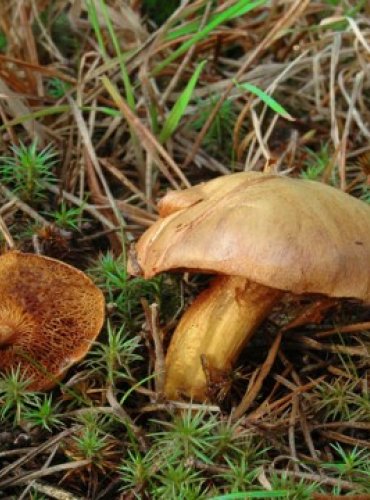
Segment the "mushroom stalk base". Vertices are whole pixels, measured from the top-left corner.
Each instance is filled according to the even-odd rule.
[[[177,399],[182,396],[186,396],[195,400],[204,401],[210,392],[209,382],[225,381],[239,354],[263,319],[267,316],[275,302],[277,302],[284,292],[251,282],[244,278],[236,276],[223,276],[215,279],[209,288],[202,292],[183,315],[171,341],[166,358],[166,369],[165,396],[170,399]]]

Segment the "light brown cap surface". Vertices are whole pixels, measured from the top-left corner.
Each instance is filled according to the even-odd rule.
[[[170,214],[159,220],[144,233],[137,245],[137,261],[147,278],[164,271],[182,269],[223,274],[244,276],[254,282],[295,293],[320,293],[335,297],[353,297],[370,302],[370,206],[334,188],[322,183],[254,172],[245,172],[219,178],[179,192],[171,192],[160,202],[160,214]]]
[[[82,271],[57,260],[37,255],[15,252],[10,252],[0,256],[0,341],[2,334],[11,333],[0,346],[0,371],[5,372],[20,366],[22,371],[32,382],[29,388],[33,390],[40,390],[52,387],[71,365],[83,358],[100,331],[104,320],[104,298],[102,293]]]

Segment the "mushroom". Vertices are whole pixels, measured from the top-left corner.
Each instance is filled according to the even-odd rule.
[[[205,362],[211,374],[226,375],[255,330],[285,291],[295,294],[315,293],[333,297],[348,297],[370,302],[370,274],[367,267],[370,260],[370,207],[357,199],[323,183],[255,172],[244,172],[221,177],[179,192],[169,192],[159,203],[160,218],[142,236],[136,246],[136,263],[141,269],[146,279],[168,270],[184,270],[218,275],[207,289],[200,294],[183,315],[173,335],[166,357],[165,395],[173,400],[184,395],[195,400],[204,400],[207,396],[207,379],[204,368]]]
[[[104,298],[102,293],[82,271],[52,258],[13,251],[0,256],[0,372],[7,372],[19,366],[22,374],[30,380],[28,390],[44,390],[53,387],[70,366],[83,358],[100,331],[104,320]]]

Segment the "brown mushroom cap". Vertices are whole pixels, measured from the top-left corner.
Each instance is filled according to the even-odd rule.
[[[82,271],[57,260],[37,255],[15,252],[10,252],[0,256],[0,372],[6,372],[20,366],[22,371],[32,381],[29,390],[42,390],[52,387],[71,365],[83,358],[100,331],[104,320],[104,298],[102,293]]]
[[[166,216],[155,223],[144,234],[137,244],[137,261],[147,278],[167,270],[184,269],[247,277],[251,281],[273,288],[298,293],[319,293],[334,297],[353,297],[370,302],[370,206],[338,190],[322,183],[254,172],[245,172],[223,177],[179,192],[171,192],[160,202],[160,214]]]

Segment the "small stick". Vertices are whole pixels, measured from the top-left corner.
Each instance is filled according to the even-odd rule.
[[[316,333],[314,336],[316,338],[323,338],[335,334],[350,333],[357,332],[360,330],[366,330],[370,329],[370,322],[363,322],[361,323],[357,323],[349,325],[341,326],[337,328],[332,329]]]
[[[146,197],[144,193],[137,188],[127,177],[126,175],[111,163],[108,159],[104,158],[100,158],[100,161],[103,167],[107,170],[128,189],[134,193],[153,208],[155,209],[155,205]]]
[[[165,376],[165,358],[163,348],[162,340],[158,323],[158,305],[154,303],[150,305],[151,317],[151,331],[154,343],[155,351],[155,371],[156,375],[155,380],[155,386],[157,394],[163,394],[164,390]]]
[[[252,404],[260,390],[265,379],[269,373],[276,358],[280,345],[282,337],[282,333],[283,332],[279,331],[270,349],[266,359],[262,366],[255,383],[245,394],[238,406],[233,413],[232,417],[234,421],[235,420],[239,419],[248,409]]]
[[[335,431],[325,430],[319,430],[320,434],[333,441],[337,441],[354,446],[357,446],[365,448],[370,449],[370,445],[369,441],[365,440],[360,440],[360,439],[344,435],[340,433]]]
[[[10,478],[0,483],[0,489],[8,486],[14,486],[24,484],[34,479],[45,476],[55,474],[55,473],[67,470],[74,469],[85,466],[91,464],[91,459],[86,459],[72,462],[68,462],[52,466],[48,468],[35,471],[31,473],[26,474],[17,478]]]
[[[321,351],[326,351],[331,352],[337,354],[342,353],[354,356],[368,357],[368,350],[364,347],[357,347],[345,346],[334,344],[324,344],[317,341],[311,338],[305,336],[301,336],[296,338],[294,344],[296,342],[305,346],[310,349]]]
[[[288,437],[291,456],[293,458],[294,462],[293,466],[296,471],[299,471],[298,463],[298,459],[296,450],[295,435],[295,426],[298,415],[297,416],[299,402],[298,395],[294,394],[292,398],[292,409],[290,414],[289,423]]]
[[[319,474],[300,472],[292,471],[288,470],[270,469],[272,473],[282,476],[286,475],[302,479],[306,479],[313,482],[317,482],[321,484],[325,484],[333,486],[336,486],[349,491],[354,491],[355,487],[354,483],[340,479],[333,478]]]
[[[2,216],[0,214],[0,230],[3,235],[4,238],[9,249],[9,250],[13,250],[15,248],[15,244],[13,239],[8,229]]]
[[[143,452],[148,450],[148,444],[147,444],[141,428],[134,423],[129,415],[119,403],[116,398],[113,391],[113,387],[109,386],[106,392],[107,401],[108,401],[112,409],[114,414],[130,429],[137,439]]]
[[[58,487],[57,487],[43,483],[37,482],[32,482],[32,488],[39,492],[47,495],[47,496],[57,500],[83,500],[83,497],[78,497],[67,491]]]
[[[74,432],[78,426],[73,427],[65,430],[54,436],[48,440],[37,447],[32,447],[28,453],[26,453],[14,462],[4,467],[0,471],[0,478],[9,477],[9,473],[17,470],[17,468],[31,460],[36,456],[42,453],[61,441],[68,436]],[[0,487],[2,487],[4,483],[1,483]]]
[[[253,420],[254,421],[262,418],[267,412],[270,416],[274,410],[277,412],[291,404],[291,400],[294,395],[297,394],[303,393],[314,387],[323,380],[325,379],[325,376],[322,376],[304,385],[298,387],[294,389],[290,393],[275,401],[268,404],[264,407],[261,406],[247,417],[249,421]]]
[[[42,466],[41,471],[42,471],[48,468],[52,462],[59,447],[59,443],[57,443],[51,451],[51,452],[47,458],[44,465]],[[36,481],[30,481],[29,483],[23,491],[20,497],[19,496],[19,500],[23,500],[26,496],[29,491],[33,486],[35,482]]]
[[[353,421],[349,420],[351,421],[346,421],[330,422],[322,423],[311,425],[311,429],[313,430],[329,428],[349,428],[366,430],[370,431],[370,422],[364,421]]]
[[[308,449],[313,459],[313,460],[318,461],[319,459],[316,452],[308,424],[306,416],[301,404],[299,406],[299,418],[303,435],[304,438]]]
[[[162,395],[164,391],[165,375],[165,359],[160,331],[158,327],[158,306],[154,303],[149,306],[146,300],[142,299],[142,304],[145,314],[147,325],[153,339],[154,344],[155,356],[154,368],[155,376],[154,382],[155,384],[155,390],[157,395]]]
[[[45,226],[49,225],[48,221],[34,210],[28,205],[19,199],[15,194],[0,183],[0,191],[8,200],[12,202],[22,211],[27,215],[37,222]]]
[[[169,400],[165,403],[151,403],[144,406],[140,408],[140,413],[145,412],[154,412],[164,410],[171,412],[176,409],[184,410],[199,411],[213,412],[217,413],[221,413],[220,407],[216,405],[212,405],[191,403],[181,402]]]

